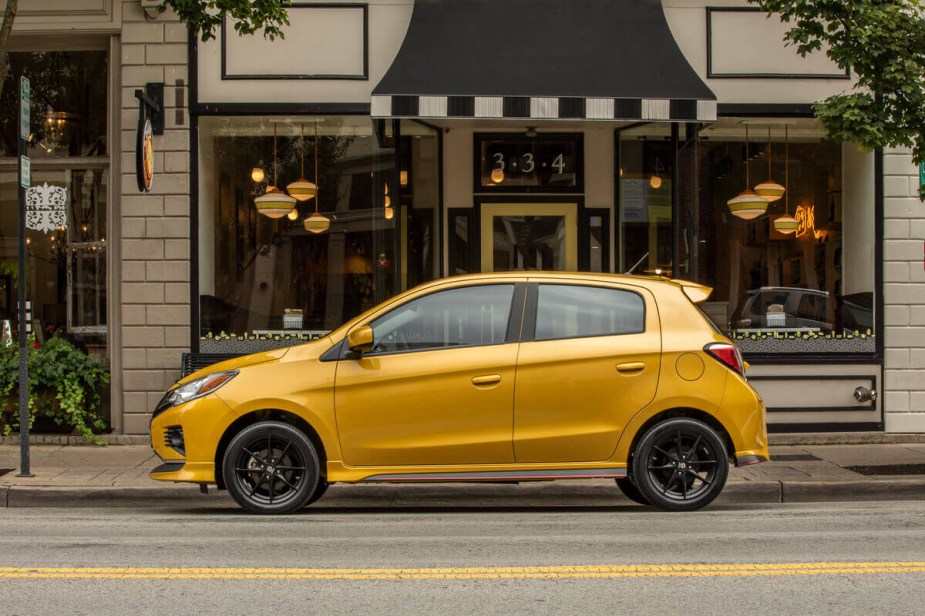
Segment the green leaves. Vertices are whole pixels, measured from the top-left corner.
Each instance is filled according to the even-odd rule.
[[[64,338],[51,338],[38,347],[30,349],[28,360],[30,394],[29,399],[30,410],[37,410],[60,425],[67,425],[77,429],[88,442],[101,443],[92,431],[106,428],[105,422],[97,415],[101,402],[101,392],[110,380],[110,376],[97,359],[76,348]],[[4,433],[8,434],[19,425],[18,410],[18,398],[10,402],[10,396],[19,390],[18,346],[0,347],[0,406],[0,411],[10,416],[10,420],[3,428]]]
[[[856,142],[868,150],[895,147],[911,147],[915,163],[925,162],[925,17],[921,0],[748,0],[791,26],[785,37],[786,43],[794,46],[801,55],[822,51],[841,68],[850,71],[856,82],[852,92],[832,96],[814,105],[814,111],[831,139]]]
[[[285,8],[290,4],[290,0],[162,0],[158,8],[158,12],[163,12],[170,8],[174,10],[182,21],[186,22],[193,32],[200,36],[203,41],[214,39],[216,30],[220,27],[225,16],[231,19],[237,34],[250,35],[262,29],[264,37],[270,40],[283,37],[282,27],[289,25],[288,14]]]

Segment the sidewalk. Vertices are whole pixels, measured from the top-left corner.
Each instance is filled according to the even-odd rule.
[[[719,503],[762,503],[914,499],[925,500],[925,438],[882,435],[849,438],[776,435],[771,448],[772,462],[733,469]],[[0,508],[37,506],[52,507],[90,506],[103,507],[228,507],[234,504],[226,494],[210,488],[209,495],[201,494],[197,485],[155,483],[147,473],[160,462],[147,445],[113,445],[102,447],[38,444],[30,446],[32,478],[17,477],[20,461],[19,445],[0,444]],[[434,507],[467,508],[485,506],[545,506],[620,505],[628,503],[609,480],[578,480],[519,484],[407,485],[338,484],[332,487],[316,507],[328,508],[385,507]],[[817,440],[839,442],[854,440],[853,444],[807,444]]]

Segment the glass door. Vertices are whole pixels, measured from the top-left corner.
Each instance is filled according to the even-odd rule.
[[[577,203],[545,203],[499,204],[483,203],[481,207],[481,263],[483,272],[535,270],[558,271],[576,271],[578,264],[578,244]]]

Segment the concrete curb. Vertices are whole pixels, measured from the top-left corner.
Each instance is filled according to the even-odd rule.
[[[466,486],[463,492],[443,486],[389,486],[364,484],[336,486],[314,507],[321,509],[449,508],[462,510],[504,506],[515,507],[581,507],[622,506],[629,503],[612,484],[563,485],[570,482],[561,481],[545,484],[510,486]],[[13,485],[0,487],[0,506],[7,507],[189,508],[238,508],[226,492],[217,492],[213,487],[208,495],[201,494],[196,486],[113,487],[109,486],[67,487]],[[840,482],[786,481],[735,481],[727,484],[716,504],[769,504],[848,501],[925,500],[925,481],[904,479]]]
[[[925,433],[894,433],[872,432],[835,432],[831,433],[785,433],[769,434],[768,438],[770,446],[838,445],[894,444],[918,444],[925,443]]]
[[[925,480],[915,479],[889,479],[891,480],[869,481],[825,482],[817,481],[794,481],[782,482],[782,502],[864,501],[897,500],[918,500],[925,499]]]

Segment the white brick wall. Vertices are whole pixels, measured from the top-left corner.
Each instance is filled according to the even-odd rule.
[[[178,378],[181,353],[189,350],[190,324],[189,133],[186,105],[188,76],[186,27],[168,12],[152,20],[141,11],[138,0],[114,0],[123,4],[123,22],[121,32],[121,154],[122,170],[121,187],[121,257],[119,281],[121,288],[121,347],[112,351],[121,354],[122,378],[123,433],[147,434],[150,412],[165,389]],[[151,194],[139,194],[135,177],[134,146],[138,107],[133,91],[148,82],[165,82],[165,133],[154,138],[156,171]],[[177,99],[178,89],[184,107],[178,118]]]
[[[885,428],[887,432],[925,432],[925,261],[922,256],[925,245],[925,205],[918,200],[918,169],[907,150],[887,150],[884,154],[884,179],[885,215],[883,248],[884,260],[885,346],[886,353],[884,376],[884,410]]]

